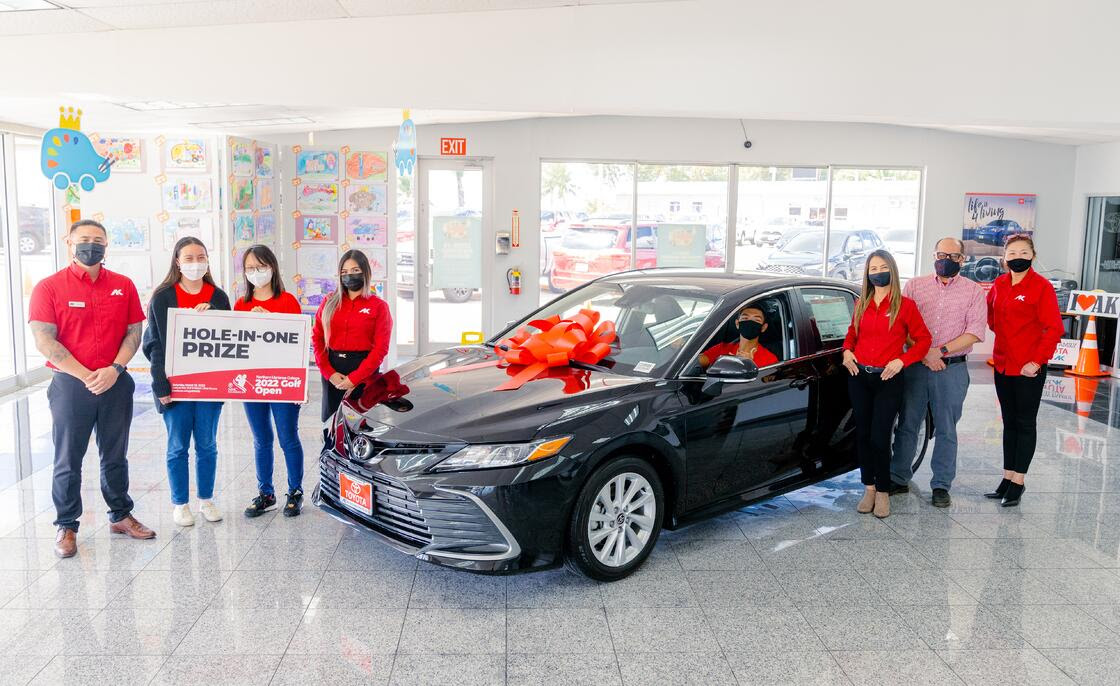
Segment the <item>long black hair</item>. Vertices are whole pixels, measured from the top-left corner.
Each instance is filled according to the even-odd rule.
[[[253,300],[254,286],[245,273],[245,263],[249,255],[253,255],[260,263],[272,270],[271,286],[274,298],[285,292],[280,274],[278,261],[272,250],[267,246],[260,244],[256,244],[247,248],[242,258],[242,272],[245,279],[246,291],[244,302],[248,303]]]
[[[328,298],[324,305],[321,318],[325,336],[329,344],[330,332],[330,323],[334,313],[341,301],[346,290],[341,281],[341,272],[346,262],[352,260],[356,262],[362,274],[363,280],[361,295],[365,296],[369,295],[371,276],[371,268],[367,256],[360,250],[352,249],[345,252],[341,257],[339,263],[339,286]]]
[[[153,296],[168,288],[172,288],[176,284],[180,282],[182,275],[179,263],[180,254],[182,249],[188,246],[195,245],[202,247],[206,253],[208,259],[208,250],[201,240],[192,236],[187,236],[178,240],[175,245],[169,270],[165,278],[153,291]],[[216,288],[217,286],[208,268],[202,279],[206,283]]]

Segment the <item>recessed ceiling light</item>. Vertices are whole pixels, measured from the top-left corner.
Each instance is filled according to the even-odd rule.
[[[202,128],[243,128],[315,123],[314,120],[307,117],[299,116],[295,117],[291,117],[260,119],[214,122],[199,122],[190,124]]]
[[[123,107],[137,111],[149,111],[172,110],[213,108],[236,107],[247,106],[247,103],[225,103],[203,102],[187,102],[165,101],[148,101],[140,102],[118,103]],[[6,0],[0,0],[1,3]]]
[[[36,10],[53,10],[62,9],[58,6],[45,0],[0,0],[0,12]]]

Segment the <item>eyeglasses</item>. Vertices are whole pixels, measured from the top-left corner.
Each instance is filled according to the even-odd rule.
[[[955,253],[936,252],[935,257],[937,260],[950,259],[954,261],[960,261],[965,256],[961,253],[953,252]]]
[[[244,270],[245,274],[250,274],[254,275],[263,274],[270,272],[272,270],[268,267],[259,267],[255,268],[247,268]]]

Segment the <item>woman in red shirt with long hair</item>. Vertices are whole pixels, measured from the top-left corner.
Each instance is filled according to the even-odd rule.
[[[913,300],[902,296],[896,263],[890,253],[884,250],[875,250],[868,256],[862,290],[843,347],[843,363],[850,373],[849,392],[856,426],[858,458],[865,492],[857,507],[859,513],[873,512],[876,517],[884,518],[890,515],[889,498],[892,430],[902,404],[903,386],[902,368],[923,359],[931,344],[932,338]],[[913,342],[904,350],[908,339]]]
[[[325,422],[333,416],[345,396],[376,373],[387,354],[392,330],[392,319],[386,301],[370,293],[371,269],[367,256],[359,250],[350,250],[342,255],[339,265],[339,287],[321,304],[314,321],[312,338],[317,364],[322,376],[323,392],[321,418]]]
[[[1064,332],[1064,328],[1054,288],[1050,282],[1031,268],[1035,253],[1032,237],[1024,234],[1010,236],[1005,244],[1004,261],[1010,271],[998,277],[988,295],[988,324],[995,335],[993,354],[995,386],[1004,425],[1003,435],[1004,475],[995,491],[985,494],[987,498],[1000,499],[1003,507],[1017,506],[1025,489],[1025,478],[1036,447],[1037,415],[1045,382],[1047,361],[1051,358]]]

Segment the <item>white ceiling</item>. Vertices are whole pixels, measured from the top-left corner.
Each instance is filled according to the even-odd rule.
[[[546,114],[597,114],[877,122],[1068,143],[1120,140],[1120,96],[1113,85],[1120,55],[1114,27],[1120,25],[1120,2],[1098,0],[1057,3],[1046,0],[942,0],[936,4],[873,0],[654,0],[138,0],[58,0],[68,9],[0,13],[0,120],[41,127],[53,125],[59,103],[81,105],[106,128],[186,127],[198,123],[303,115],[315,121],[296,130],[396,124],[402,107],[412,107],[418,121],[474,121]],[[133,114],[112,103],[147,100],[253,103],[248,107]]]

